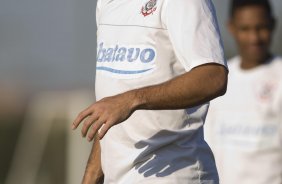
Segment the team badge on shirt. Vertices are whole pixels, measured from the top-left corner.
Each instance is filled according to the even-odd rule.
[[[277,83],[278,83],[274,78],[272,79],[266,80],[262,82],[261,80],[259,84],[256,83],[255,89],[256,95],[260,101],[261,102],[270,102],[273,98],[274,93],[277,87]]]
[[[144,17],[153,13],[157,8],[156,6],[157,0],[149,0],[141,9],[141,13],[142,13]]]

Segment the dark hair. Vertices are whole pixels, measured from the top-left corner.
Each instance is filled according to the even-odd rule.
[[[230,7],[230,17],[232,18],[234,15],[236,10],[237,10],[243,7],[250,6],[262,6],[267,12],[270,17],[273,18],[272,8],[270,3],[269,0],[231,0]]]

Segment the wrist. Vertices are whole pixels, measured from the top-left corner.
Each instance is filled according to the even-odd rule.
[[[140,92],[142,91],[138,89],[136,90],[134,90],[127,92],[126,97],[128,100],[130,104],[131,108],[133,111],[137,110],[144,109],[144,107],[146,103],[146,99],[143,93],[144,92]]]

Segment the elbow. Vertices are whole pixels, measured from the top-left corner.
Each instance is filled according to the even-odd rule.
[[[220,85],[218,88],[218,95],[216,96],[221,96],[225,95],[225,94],[227,90],[227,78],[225,82],[225,83]]]
[[[195,91],[196,95],[196,96],[200,96],[201,99],[202,97],[202,101],[209,101],[214,99],[225,94],[227,90],[228,72],[227,68],[225,66],[217,64],[207,64],[200,67],[198,67],[192,70],[194,76],[198,76],[197,77],[198,80],[194,81],[197,90]]]
[[[226,93],[227,89],[228,79],[228,71],[225,67],[221,66],[220,66],[217,71],[215,76],[214,77],[214,94],[215,98],[221,96],[222,96]]]

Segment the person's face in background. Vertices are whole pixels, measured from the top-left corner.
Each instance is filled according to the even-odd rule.
[[[272,38],[272,34],[274,29],[275,21],[272,17],[270,17],[266,10],[263,6],[255,5],[246,6],[235,10],[234,14],[230,21],[228,26],[229,30],[235,39],[237,43],[240,54],[243,60],[248,60],[248,62],[263,62],[267,59],[270,54],[270,47]]]

